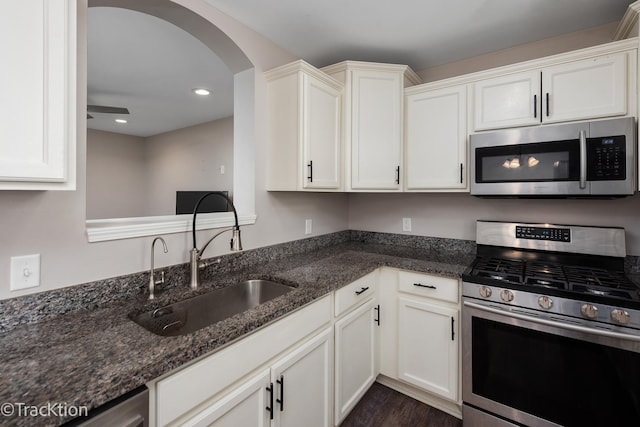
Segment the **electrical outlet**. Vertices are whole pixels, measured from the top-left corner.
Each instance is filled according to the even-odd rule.
[[[305,222],[305,234],[307,235],[312,233],[312,219],[306,219]]]
[[[11,257],[10,290],[14,291],[19,290],[36,287],[40,286],[40,254]]]
[[[225,167],[224,165],[220,165],[219,170],[220,174],[223,175],[225,174]]]
[[[411,230],[411,218],[403,218],[402,221],[402,230],[406,232],[410,232]]]

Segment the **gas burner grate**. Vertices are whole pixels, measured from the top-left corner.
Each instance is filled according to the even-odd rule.
[[[525,283],[530,285],[561,289],[566,288],[566,283],[567,283],[564,272],[561,266],[556,264],[544,263],[535,261],[525,262]]]
[[[636,289],[634,285],[620,272],[601,269],[571,266],[567,266],[564,268],[568,281],[571,286],[595,286],[609,288]]]
[[[513,283],[522,283],[523,271],[523,262],[521,261],[502,258],[477,258],[471,274],[475,276],[489,278],[496,280]]]

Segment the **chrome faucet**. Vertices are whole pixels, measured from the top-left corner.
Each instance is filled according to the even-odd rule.
[[[222,192],[210,192],[203,195],[198,201],[195,206],[193,214],[192,230],[193,242],[193,247],[190,252],[190,288],[195,291],[199,286],[199,270],[206,265],[201,261],[203,253],[210,243],[219,235],[227,231],[232,231],[232,236],[230,242],[230,251],[241,251],[242,249],[237,211],[232,201]],[[224,198],[231,207],[233,211],[235,220],[235,226],[221,231],[216,234],[205,243],[201,249],[197,249],[196,238],[196,219],[199,206],[204,199],[212,195],[216,195]]]
[[[164,271],[161,272],[161,277],[159,280],[155,280],[154,261],[154,249],[156,241],[160,240],[163,243],[164,253],[167,253],[168,251],[166,243],[162,237],[157,237],[152,241],[151,256],[151,262],[149,282],[149,295],[148,299],[151,300],[156,299],[154,294],[156,285],[164,284],[165,280]]]

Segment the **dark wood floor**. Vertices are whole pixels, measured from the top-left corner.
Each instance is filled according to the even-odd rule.
[[[374,383],[361,400],[339,427],[462,427],[462,420],[429,406],[378,383]]]

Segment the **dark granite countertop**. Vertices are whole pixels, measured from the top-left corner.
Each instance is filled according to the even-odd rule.
[[[347,241],[316,250],[286,256],[234,270],[230,269],[204,281],[201,290],[191,291],[186,282],[160,294],[154,302],[147,301],[145,294],[139,294],[97,308],[83,309],[31,324],[22,324],[0,334],[0,404],[13,404],[16,412],[19,404],[39,406],[58,403],[70,406],[97,407],[171,371],[198,357],[217,350],[255,330],[382,266],[387,266],[459,278],[476,253],[464,244],[461,248],[414,247]],[[142,312],[250,278],[267,278],[296,286],[295,290],[257,307],[184,336],[160,337],[149,332],[129,319],[131,315]],[[0,421],[3,425],[58,425],[70,417],[6,417],[1,414]]]

